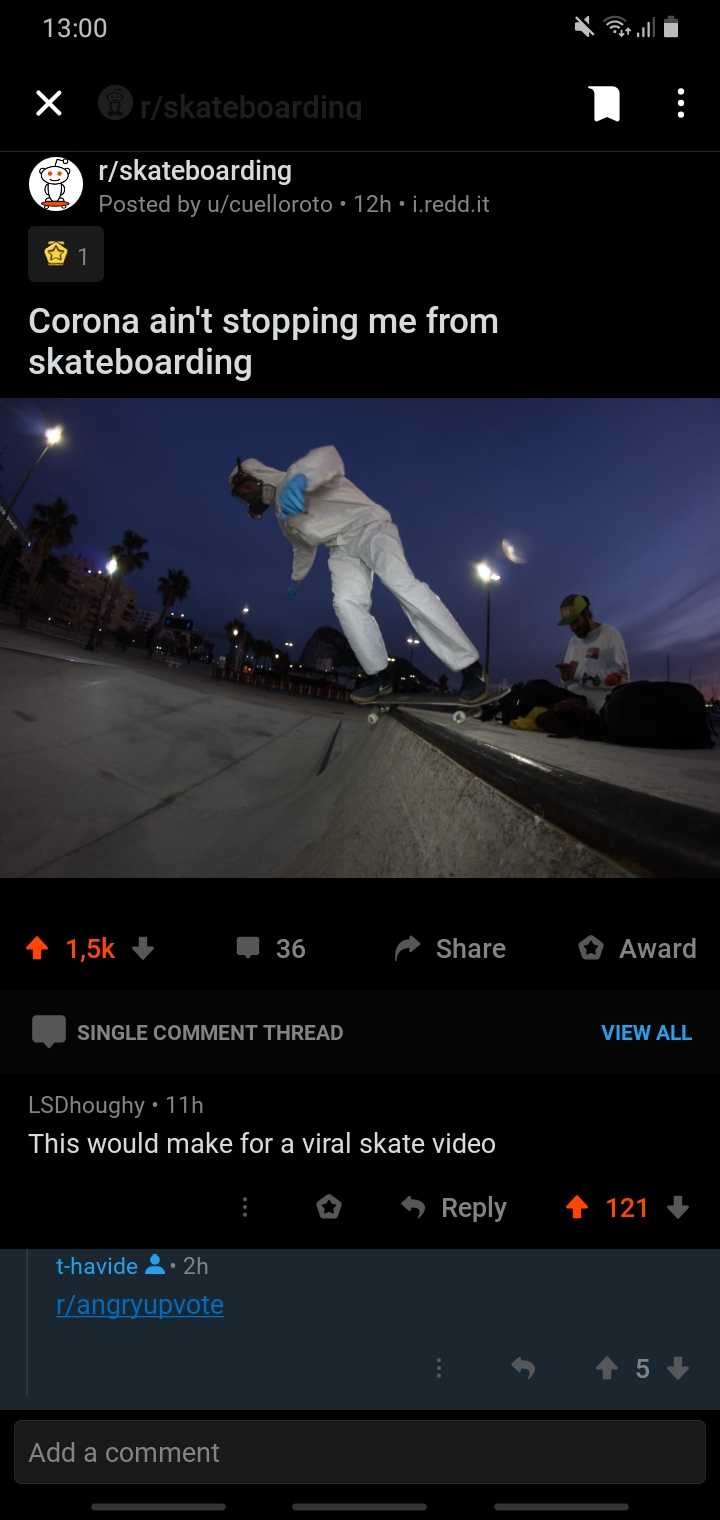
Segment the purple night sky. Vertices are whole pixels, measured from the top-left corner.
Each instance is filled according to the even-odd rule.
[[[238,399],[26,399],[2,402],[0,493],[8,500],[41,446],[44,427],[60,421],[67,439],[47,455],[18,501],[17,511],[27,518],[34,503],[62,496],[79,518],[73,549],[103,563],[109,546],[129,527],[148,537],[149,566],[131,582],[140,608],[157,606],[156,579],[170,567],[184,568],[193,586],[183,610],[208,632],[219,636],[225,622],[249,602],[248,624],[256,636],[292,640],[298,650],[317,625],[334,622],[324,551],[294,602],[286,600],[291,551],[271,518],[253,524],[228,492],[227,477],[238,453],[283,468],[316,444],[336,444],[350,478],[394,515],[412,568],[441,596],[484,652],[484,591],[474,574],[474,563],[486,557],[503,578],[493,593],[493,674],[498,678],[552,677],[566,639],[556,625],[561,597],[575,591],[590,595],[595,615],[618,626],[626,639],[633,677],[664,679],[668,654],[672,678],[720,688],[720,401],[713,399],[491,399],[461,400]],[[406,654],[410,627],[393,598],[376,582],[375,608],[391,653]],[[502,555],[502,539],[525,546],[527,563],[513,565]],[[436,675],[442,667],[420,648],[416,663]]]

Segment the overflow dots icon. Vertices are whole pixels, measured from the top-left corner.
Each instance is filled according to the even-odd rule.
[[[685,119],[685,88],[677,88],[677,115],[678,119]]]

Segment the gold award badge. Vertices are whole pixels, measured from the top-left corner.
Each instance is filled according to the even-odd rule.
[[[69,251],[64,242],[57,240],[51,240],[46,245],[44,251],[44,255],[49,266],[54,267],[63,266],[68,256]]]

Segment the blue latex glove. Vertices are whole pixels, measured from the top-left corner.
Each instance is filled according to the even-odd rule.
[[[304,512],[304,498],[308,483],[306,475],[298,474],[290,479],[281,489],[278,494],[278,500],[283,516],[294,515]]]
[[[297,584],[291,582],[288,588],[288,598],[292,599],[297,596],[298,592],[298,588]]]

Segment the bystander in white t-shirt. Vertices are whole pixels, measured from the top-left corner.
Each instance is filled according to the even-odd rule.
[[[589,705],[599,712],[611,689],[630,679],[629,662],[623,638],[617,629],[603,622],[582,639],[572,634],[564,656],[564,664],[578,663],[572,680],[564,684],[568,694],[585,697]]]

